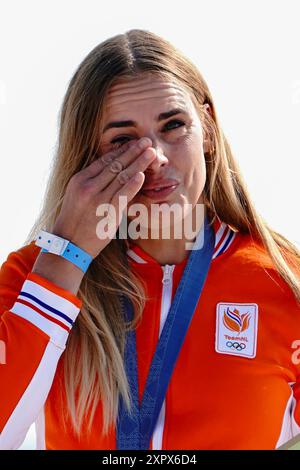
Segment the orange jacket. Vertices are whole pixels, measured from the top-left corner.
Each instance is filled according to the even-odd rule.
[[[277,273],[264,248],[249,236],[233,231],[226,224],[216,221],[214,227],[216,237],[214,254],[206,282],[174,369],[167,392],[151,441],[150,449],[274,449],[300,432],[300,310],[291,291]],[[41,248],[33,242],[9,254],[0,271],[0,449],[15,449],[21,445],[31,424],[36,423],[37,449],[116,449],[116,435],[114,427],[106,437],[101,436],[102,420],[101,404],[97,407],[91,435],[83,432],[79,440],[69,427],[65,433],[61,421],[60,406],[62,401],[68,418],[64,395],[61,396],[64,351],[69,332],[82,306],[81,301],[76,295],[30,271]],[[139,388],[139,395],[141,400],[152,357],[172,300],[187,261],[171,266],[162,266],[139,247],[132,245],[128,253],[131,268],[144,280],[148,296],[142,320],[136,330]]]

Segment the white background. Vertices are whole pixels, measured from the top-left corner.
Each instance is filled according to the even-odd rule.
[[[299,196],[300,142],[299,124],[300,118],[300,30],[299,26],[300,0],[277,1],[273,0],[193,0],[177,1],[163,0],[139,1],[135,0],[104,2],[89,0],[15,1],[9,0],[0,2],[0,133],[1,177],[0,184],[1,228],[0,263],[5,260],[9,252],[22,246],[41,205],[56,141],[58,111],[71,76],[79,64],[93,47],[107,38],[134,28],[147,29],[166,38],[193,60],[203,75],[212,93],[223,130],[228,138],[256,206],[267,222],[275,229],[300,246]],[[33,428],[21,448],[33,447]]]

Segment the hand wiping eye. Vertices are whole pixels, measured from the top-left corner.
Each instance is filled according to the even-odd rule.
[[[165,125],[162,131],[162,132],[166,132],[177,129],[185,124],[183,121],[179,120],[171,120]],[[116,138],[111,141],[113,148],[117,148],[121,147],[124,143],[128,142],[130,138],[130,136],[121,136],[117,138]],[[175,127],[172,126],[170,129],[169,125],[171,124],[180,124]]]

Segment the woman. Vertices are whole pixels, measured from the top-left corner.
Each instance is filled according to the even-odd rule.
[[[36,421],[39,449],[274,449],[300,432],[300,395],[299,364],[300,322],[299,251],[286,238],[272,230],[255,210],[227,141],[219,125],[212,97],[204,80],[194,65],[167,41],[148,31],[133,30],[101,42],[83,61],[71,80],[62,106],[58,149],[41,214],[23,247],[9,255],[0,272],[1,338],[6,346],[6,364],[1,366],[1,394],[0,441],[2,449],[20,447],[30,425]],[[136,238],[134,229],[124,238],[123,221],[133,223],[135,204],[150,210],[155,203],[163,209],[177,203],[177,209],[192,208],[190,214],[197,227],[194,236],[176,238],[173,229],[182,227],[187,219],[185,211],[170,223],[170,237],[162,236],[167,209],[156,227],[157,217],[141,218],[137,224],[146,236]],[[109,233],[98,222],[113,221]],[[170,348],[165,355],[155,351],[157,346]],[[112,217],[105,219],[102,209],[107,206]],[[195,209],[204,206],[203,218]],[[156,236],[148,237],[155,224]],[[47,237],[54,248],[47,250]],[[147,375],[159,370],[150,380]]]

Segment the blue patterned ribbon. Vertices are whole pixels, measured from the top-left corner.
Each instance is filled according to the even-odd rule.
[[[197,237],[179,284],[162,331],[158,343],[150,368],[145,387],[141,405],[139,407],[138,386],[138,376],[135,331],[131,331],[126,334],[125,365],[131,393],[132,406],[131,415],[128,414],[121,395],[119,401],[119,410],[116,433],[118,450],[148,450],[152,436],[180,350],[183,343],[205,283],[213,254],[215,242],[215,233],[206,216],[204,220],[204,244],[200,247],[200,239]],[[123,296],[125,317],[128,322],[133,318],[133,307],[129,299]]]

